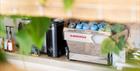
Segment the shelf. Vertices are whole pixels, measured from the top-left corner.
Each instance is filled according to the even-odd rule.
[[[80,71],[78,70],[83,71],[91,71],[95,70],[100,71],[119,71],[113,68],[113,67],[101,65],[91,63],[87,63],[75,61],[70,61],[68,60],[63,56],[59,58],[53,58],[46,56],[48,55],[43,55],[39,57],[29,56],[24,56],[19,54],[13,53],[7,53],[8,59],[11,63],[16,65],[20,68],[24,68],[25,65],[26,67],[29,71],[33,70],[38,71],[42,70],[41,71],[47,70],[52,71],[56,71],[56,69],[63,71]],[[139,71],[140,69],[140,67],[132,64],[126,63],[127,64],[118,63],[118,65],[123,67],[123,70],[121,71]]]
[[[106,70],[104,71],[117,71],[111,67],[107,66],[94,64],[90,63],[86,63],[74,61],[70,61],[68,60],[63,56],[59,58],[53,58],[49,57],[46,55],[38,57],[28,56],[23,56],[19,54],[11,53],[7,53],[8,55],[8,60],[12,63],[16,65],[20,68],[23,68],[24,67],[23,62],[28,70],[29,68],[29,71],[32,71],[34,69],[36,71],[49,71],[47,70],[52,71],[57,71],[55,70],[65,71],[91,71],[95,70],[100,71]]]

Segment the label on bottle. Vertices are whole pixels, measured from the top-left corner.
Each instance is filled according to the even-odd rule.
[[[13,50],[12,46],[12,42],[9,42],[8,45],[8,50],[11,51]]]

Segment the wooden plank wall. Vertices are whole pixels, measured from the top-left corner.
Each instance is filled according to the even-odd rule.
[[[140,36],[139,38],[140,32],[140,0],[74,0],[74,4],[72,10],[68,12],[65,12],[63,6],[63,0],[47,0],[46,4],[45,2],[45,7],[42,7],[39,2],[39,0],[0,0],[0,14],[7,15],[13,15],[17,14],[19,15],[36,16],[45,16],[57,18],[74,18],[83,20],[87,20],[91,21],[96,20],[104,20],[112,22],[118,22],[123,23],[129,25],[130,29],[130,33],[129,42],[133,44],[134,46],[135,47],[140,48]]]
[[[130,29],[130,35],[128,41],[131,46],[132,47],[139,48],[140,50],[140,24],[135,24],[137,23],[133,24],[135,23],[130,23],[132,24],[128,25]]]
[[[83,20],[104,20],[113,22],[132,23],[136,23],[140,22],[140,0],[74,0],[74,4],[72,10],[68,12],[65,12],[63,6],[63,0],[46,0],[45,7],[42,7],[38,0],[0,0],[0,14],[11,15],[16,14],[21,15],[38,16],[46,16],[58,18],[75,18]]]

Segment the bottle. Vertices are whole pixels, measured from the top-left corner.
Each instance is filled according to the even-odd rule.
[[[10,27],[6,26],[6,37],[4,41],[4,50],[7,51],[8,51],[7,46],[8,39],[7,38],[9,37],[8,34],[9,36],[8,29]]]
[[[12,51],[13,50],[12,43],[10,39],[8,39],[7,44],[7,49],[8,51]]]
[[[15,50],[14,45],[14,40],[12,36],[12,32],[11,28],[13,27],[9,26],[9,36],[7,42],[7,51],[12,52],[16,51]]]

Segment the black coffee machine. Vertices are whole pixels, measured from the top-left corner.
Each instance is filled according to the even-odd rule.
[[[59,19],[52,19],[52,22],[50,27],[46,34],[46,42],[47,48],[46,46],[47,54],[47,55],[53,57],[57,57],[61,56],[65,54],[66,41],[64,39],[63,33],[64,21]]]

